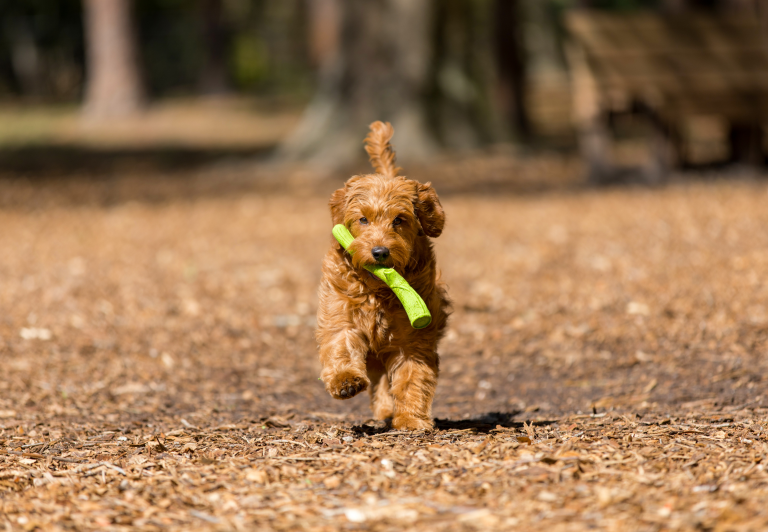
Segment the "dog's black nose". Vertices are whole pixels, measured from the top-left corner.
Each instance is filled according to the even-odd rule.
[[[390,252],[387,247],[380,246],[372,248],[372,254],[375,259],[379,262],[386,260],[389,256]]]

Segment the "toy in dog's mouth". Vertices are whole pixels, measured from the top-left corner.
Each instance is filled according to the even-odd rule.
[[[412,327],[416,329],[423,329],[431,324],[431,315],[425,303],[418,293],[414,290],[400,274],[392,268],[381,265],[366,265],[362,266],[371,274],[385,282],[401,302],[408,316]],[[333,236],[346,251],[355,239],[344,225],[338,223],[332,230]]]

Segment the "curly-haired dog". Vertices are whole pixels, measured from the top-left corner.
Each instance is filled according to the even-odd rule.
[[[366,150],[377,173],[351,177],[343,187],[333,193],[329,202],[333,224],[344,224],[355,238],[347,253],[335,242],[324,258],[319,296],[317,339],[322,367],[322,379],[328,392],[336,399],[348,399],[368,388],[375,419],[391,418],[394,429],[427,429],[433,426],[431,406],[437,383],[438,363],[437,345],[445,329],[449,306],[444,286],[441,282],[430,237],[438,237],[444,228],[445,215],[437,195],[430,183],[423,184],[398,175],[400,169],[395,167],[395,155],[389,142],[394,131],[389,123],[374,122],[366,139]],[[413,329],[400,302],[388,286],[363,268],[365,264],[381,264],[395,268],[422,297],[432,316],[432,323],[424,329]]]

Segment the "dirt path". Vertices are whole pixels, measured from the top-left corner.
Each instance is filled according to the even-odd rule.
[[[365,398],[333,402],[321,388],[313,332],[320,259],[330,241],[326,184],[294,194],[239,185],[228,195],[205,195],[217,186],[201,176],[199,194],[173,193],[189,186],[175,177],[141,180],[149,194],[136,193],[129,180],[96,185],[89,181],[41,190],[22,180],[4,180],[0,203],[0,341],[0,518],[8,530],[55,529],[377,530],[510,529],[547,526],[551,530],[756,530],[768,528],[768,394],[768,187],[764,181],[702,182],[659,189],[565,190],[524,194],[494,193],[494,186],[469,195],[450,176],[434,179],[449,217],[444,236],[436,241],[439,260],[456,308],[442,350],[442,372],[435,407],[439,430],[425,434],[395,433],[370,420]]]

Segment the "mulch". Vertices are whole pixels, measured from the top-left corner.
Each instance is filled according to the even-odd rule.
[[[588,189],[567,183],[571,162],[532,161],[523,180],[538,170],[549,175],[547,188],[507,185],[500,176],[511,169],[492,159],[483,186],[468,190],[455,163],[427,174],[441,193],[448,217],[445,235],[436,240],[437,255],[455,307],[441,350],[441,377],[435,404],[436,430],[403,433],[371,419],[366,397],[334,402],[322,389],[313,334],[320,260],[331,237],[326,204],[329,182],[300,188],[301,177],[260,189],[256,179],[238,176],[236,190],[218,194],[212,172],[190,177],[190,184],[208,183],[195,194],[179,177],[117,177],[107,185],[89,180],[44,185],[17,178],[2,181],[0,220],[0,520],[7,530],[507,530],[545,527],[550,530],[763,530],[768,528],[768,282],[768,186],[764,180],[693,180],[658,188]]]

